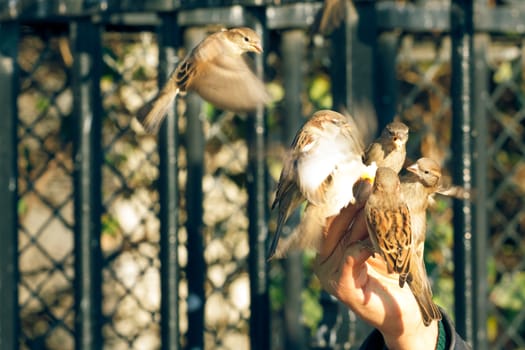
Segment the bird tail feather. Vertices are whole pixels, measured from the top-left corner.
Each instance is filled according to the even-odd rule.
[[[139,109],[136,116],[139,121],[143,126],[147,133],[157,133],[159,128],[165,117],[175,98],[178,94],[178,89],[175,94],[162,91],[159,95],[147,103]]]
[[[413,259],[412,262],[416,264],[419,272],[412,275],[413,279],[407,279],[408,284],[415,297],[421,312],[423,320],[425,326],[428,326],[434,320],[441,320],[442,316],[439,309],[432,299],[432,292],[425,268],[424,263],[421,259]]]

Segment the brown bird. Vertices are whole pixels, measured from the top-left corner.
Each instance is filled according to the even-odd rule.
[[[402,195],[399,177],[393,169],[386,167],[379,167],[377,171],[372,192],[365,206],[365,212],[368,229],[374,252],[378,252],[385,260],[388,272],[399,274],[399,286],[403,287],[406,282],[409,286],[420,308],[424,324],[428,326],[433,319],[441,319],[441,313],[432,300],[432,293],[424,265],[414,250],[411,215],[407,202]]]
[[[409,132],[409,128],[404,123],[395,121],[388,124],[383,130],[378,138],[367,147],[363,157],[363,162],[368,165],[375,161],[378,167],[388,167],[392,169],[397,173],[401,170],[404,164],[406,156],[406,144],[408,140]]]
[[[429,158],[420,158],[412,165],[407,168],[409,173],[401,177],[401,194],[405,198],[411,214],[411,222],[414,247],[420,259],[423,259],[424,244],[426,235],[426,215],[427,209],[433,201],[433,195],[441,189],[441,169],[438,163]]]
[[[314,24],[315,30],[321,34],[326,36],[331,34],[335,29],[339,27],[346,15],[347,10],[347,6],[349,6],[351,11],[350,13],[356,16],[356,11],[352,1],[350,0],[324,0],[322,9],[318,15]]]
[[[207,101],[219,108],[239,112],[251,111],[269,102],[270,97],[263,83],[252,71],[243,54],[250,52],[260,53],[263,51],[259,35],[251,28],[241,28],[225,29],[210,35],[197,45],[178,65],[157,97],[140,108],[137,114],[137,118],[148,132],[156,132],[177,95],[186,93],[188,91],[194,91]]]
[[[361,158],[362,150],[359,133],[345,117],[339,113],[329,110],[321,110],[314,114],[297,133],[292,143],[290,151],[284,161],[272,209],[278,207],[278,219],[277,228],[268,253],[268,259],[275,257],[282,257],[289,248],[310,248],[318,250],[326,218],[338,214],[341,209],[356,201],[353,190],[353,186],[360,178],[367,179],[373,178],[376,168],[375,163],[369,166],[364,165]],[[304,201],[307,205],[299,224],[291,236],[279,243],[279,239],[284,224],[292,212]]]
[[[370,238],[374,251],[379,253],[385,259],[389,273],[398,273],[400,277],[399,283],[402,288],[408,276],[410,264],[412,244],[412,236],[409,210],[406,203],[402,200],[400,190],[400,182],[396,172],[390,168],[386,167],[379,167],[377,170],[373,187],[372,192],[365,206],[366,220]]]

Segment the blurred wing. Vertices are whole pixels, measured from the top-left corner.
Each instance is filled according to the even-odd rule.
[[[253,111],[259,106],[267,104],[270,100],[270,96],[262,80],[257,77],[247,64],[242,56],[235,57],[227,55],[218,55],[211,60],[200,66],[198,73],[193,79],[188,88],[197,92],[201,97],[219,108],[238,112]]]
[[[320,19],[319,18],[318,31],[323,35],[329,35],[336,28],[340,25],[344,18],[346,9],[345,6],[345,0],[324,0],[323,6]]]
[[[473,192],[472,190],[468,190],[460,186],[452,185],[445,185],[440,187],[437,191],[439,194],[459,199],[463,200],[467,200],[469,199],[473,200],[472,196]]]
[[[310,203],[318,205],[326,201],[327,187],[333,184],[333,176],[337,169],[360,161],[361,154],[359,143],[354,132],[358,131],[353,129],[347,124],[337,125],[329,121],[325,121],[318,127],[311,127],[310,131],[304,131],[296,142],[299,155],[297,158],[297,164],[298,184],[301,191]],[[357,173],[361,169],[356,169]]]
[[[190,55],[183,59],[173,72],[166,83],[157,96],[138,110],[137,114],[137,118],[141,123],[147,132],[156,134],[166,114],[179,92],[185,92],[187,88],[191,83],[195,74],[195,61],[193,56]]]
[[[272,205],[272,209],[278,208],[278,218],[276,231],[267,254],[267,259],[274,257],[284,225],[291,214],[305,199],[302,195],[295,181],[295,169],[291,157],[285,160],[278,184],[275,198]]]
[[[192,53],[183,60],[180,63],[177,67],[170,79],[174,79],[175,84],[180,90],[184,92],[188,90],[192,85],[194,79],[197,74],[197,70],[195,68],[197,64],[195,57]]]

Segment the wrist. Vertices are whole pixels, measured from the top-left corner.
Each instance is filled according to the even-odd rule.
[[[424,349],[436,349],[438,338],[439,330],[437,321],[433,321],[429,326],[420,325],[411,329],[404,329],[401,333],[393,334],[383,333],[383,337],[385,342],[386,347],[390,350],[401,350]]]

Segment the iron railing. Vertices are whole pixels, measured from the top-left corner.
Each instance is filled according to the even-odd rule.
[[[305,119],[316,109],[330,105],[360,114],[358,106],[372,102],[378,117],[367,121],[372,135],[396,116],[410,126],[409,159],[430,155],[448,169],[454,183],[473,191],[471,200],[439,200],[431,216],[426,258],[438,303],[454,316],[457,329],[476,349],[512,349],[525,346],[523,238],[525,234],[525,177],[523,53],[523,6],[489,1],[354,1],[343,25],[327,38],[313,37],[310,28],[322,4],[318,2],[202,1],[0,1],[0,99],[4,113],[0,121],[0,199],[1,203],[0,292],[4,305],[0,319],[0,349],[202,348],[300,349],[357,347],[367,330],[350,312],[321,291],[310,276],[308,256],[293,254],[281,264],[264,260],[267,240],[275,225],[269,207],[281,153]],[[281,96],[270,109],[245,117],[213,109],[191,94],[172,110],[157,138],[144,134],[133,120],[134,111],[155,92],[178,62],[182,48],[190,49],[205,35],[209,26],[251,26],[264,37],[265,56],[255,56],[256,70]]]

